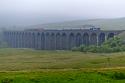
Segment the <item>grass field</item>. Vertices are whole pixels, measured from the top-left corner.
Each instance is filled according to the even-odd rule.
[[[49,69],[73,69],[90,68],[99,68],[116,67],[124,67],[125,65],[125,52],[107,54],[85,53],[80,52],[64,51],[44,51],[28,49],[11,49],[7,48],[9,49],[0,49],[0,70],[3,71],[11,71],[28,70],[32,70]]]
[[[0,82],[3,83],[125,83],[125,76],[122,74],[125,74],[125,73],[116,73],[116,71],[112,72],[114,71],[98,71],[94,72],[96,71],[87,72],[80,70],[72,70],[56,71],[49,70],[47,71],[48,70],[44,71],[46,70],[39,72],[1,72],[0,75]],[[121,77],[122,76],[124,77]]]
[[[115,53],[101,53],[103,54],[97,53],[84,53],[80,52],[64,51],[46,51],[27,49],[21,49],[3,48],[5,49],[0,49],[0,82],[3,83],[125,83],[125,52]]]

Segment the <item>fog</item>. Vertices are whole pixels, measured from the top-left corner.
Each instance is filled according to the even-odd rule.
[[[125,0],[0,0],[0,27],[15,26],[26,26],[31,25],[48,23],[59,22],[67,21],[72,20],[90,19],[105,18],[114,18],[125,17],[125,10],[124,12],[125,4]]]

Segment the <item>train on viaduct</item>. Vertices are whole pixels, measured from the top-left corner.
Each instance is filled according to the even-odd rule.
[[[79,47],[81,45],[100,45],[105,41],[110,38],[115,37],[113,36],[117,35],[123,31],[121,30],[102,30],[99,28],[91,28],[87,29],[65,29],[59,30],[55,29],[29,29],[21,31],[4,31],[4,40],[8,43],[9,47],[16,48],[30,48],[44,50],[69,50],[73,48],[74,47]]]

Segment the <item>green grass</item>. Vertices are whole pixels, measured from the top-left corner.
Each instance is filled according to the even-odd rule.
[[[7,48],[5,49],[0,49],[0,71],[12,71],[29,70],[33,70],[50,69],[73,69],[90,68],[99,68],[116,67],[124,67],[125,65],[125,52],[116,53],[112,53],[108,54],[104,53],[100,54],[101,53],[95,54],[97,53],[84,53],[80,52],[64,51],[43,51],[39,50],[25,49],[13,49]]]
[[[49,71],[45,70],[47,71],[33,72],[1,72],[0,75],[0,83],[125,83],[125,78],[125,72],[117,73],[117,71],[98,71],[94,72],[96,71],[87,72],[80,70],[70,70],[58,71],[54,71],[50,70],[52,71],[47,70]],[[124,76],[124,77],[122,77],[120,76]]]
[[[125,52],[115,53],[85,53],[81,52],[63,51],[46,51],[27,49],[21,49],[3,48],[5,49],[0,49],[0,82],[3,83],[125,83]]]

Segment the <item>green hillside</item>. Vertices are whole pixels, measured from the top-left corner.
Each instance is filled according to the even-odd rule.
[[[125,41],[125,31],[121,33],[117,36],[120,37],[123,41],[124,43]]]
[[[121,39],[125,39],[125,31],[123,32],[118,35]]]
[[[118,18],[114,19],[97,19],[83,20],[70,21],[57,23],[42,24],[26,27],[29,28],[40,28],[55,29],[62,29],[67,28],[65,29],[69,28],[67,29],[74,28],[83,28],[83,25],[93,25],[99,27],[104,30],[120,30],[118,29],[123,30],[125,30],[125,18]]]

